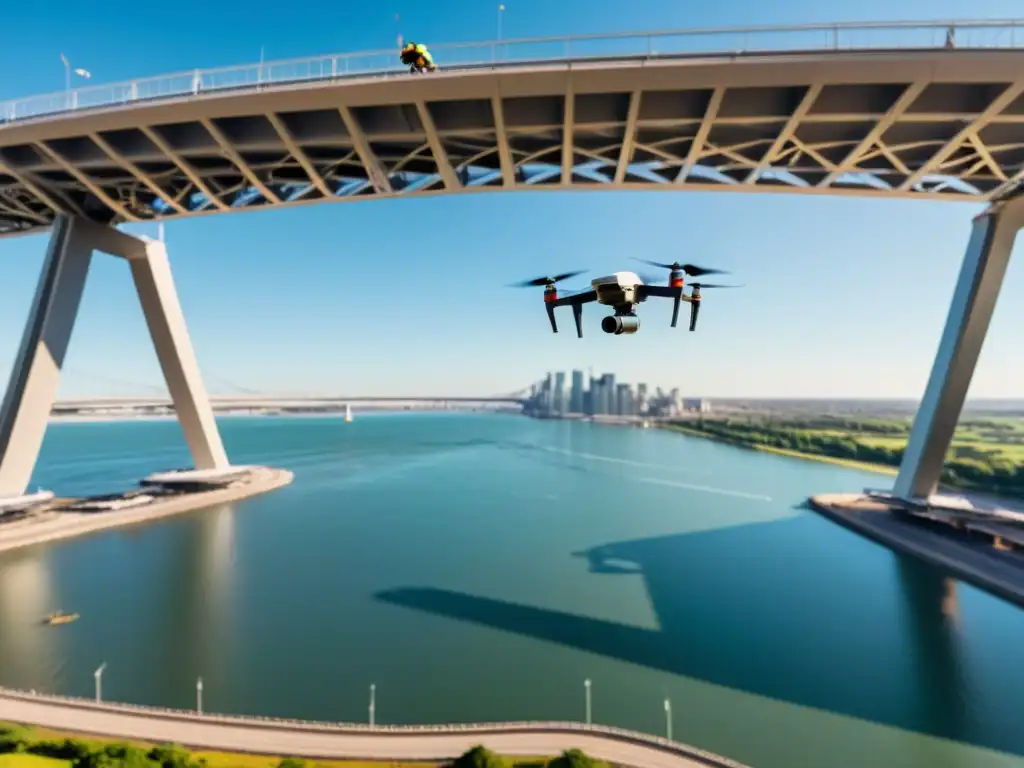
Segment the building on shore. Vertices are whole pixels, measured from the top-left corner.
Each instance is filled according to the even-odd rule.
[[[688,398],[683,400],[682,405],[683,410],[687,412],[704,413],[708,413],[712,411],[711,404],[707,399],[701,398]]]

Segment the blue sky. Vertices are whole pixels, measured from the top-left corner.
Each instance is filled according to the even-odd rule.
[[[195,219],[168,224],[167,238],[178,289],[210,390],[350,394],[496,394],[517,389],[552,369],[583,368],[708,396],[920,396],[928,374],[977,205],[756,194],[614,192],[586,193],[536,192],[353,203]],[[44,4],[19,3],[5,10],[5,29],[19,31],[0,46],[0,99],[63,89],[62,51],[98,83],[258,60],[262,45],[269,59],[388,47],[398,35],[435,43],[494,38],[498,4],[480,0],[335,2],[284,15],[280,3],[215,4],[186,1],[168,5],[107,2],[102,12],[85,3],[54,0]],[[852,5],[817,1],[701,3],[663,0],[506,0],[502,32],[513,37],[705,26],[901,19],[1008,18],[1021,11],[1017,0],[866,0]],[[697,334],[670,328],[668,303],[649,302],[642,309],[643,330],[632,338],[605,336],[599,329],[600,309],[588,307],[584,340],[575,339],[568,311],[558,336],[550,334],[538,294],[503,287],[507,282],[556,271],[589,268],[591,277],[629,267],[629,256],[685,260],[733,270],[746,289],[708,293]],[[62,395],[149,393],[164,388],[124,262],[99,256],[90,277],[61,388]],[[978,397],[1024,397],[1024,365],[1018,333],[1024,325],[1024,265],[1019,257],[1010,270],[971,393]],[[43,236],[0,241],[0,373],[5,377],[14,356],[46,244]]]

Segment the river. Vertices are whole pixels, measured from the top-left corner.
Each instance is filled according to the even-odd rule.
[[[898,766],[1023,766],[1024,612],[965,585],[958,585],[958,616],[949,620],[940,613],[941,586],[935,572],[866,541],[801,508],[807,494],[884,485],[889,479],[839,467],[761,454],[667,432],[483,414],[358,414],[351,425],[334,418],[226,418],[220,423],[234,463],[265,463],[295,470],[295,484],[267,496],[142,525],[0,555],[0,684],[91,697],[94,671],[105,660],[104,699],[193,708],[196,678],[202,676],[206,710],[365,722],[371,683],[375,685],[378,723],[585,718],[585,679],[590,679],[593,720],[664,735],[668,698],[675,738],[762,768]],[[48,432],[34,483],[69,494],[111,491],[152,471],[190,464],[175,421],[55,424]],[[82,613],[79,622],[55,629],[38,621],[55,608]]]

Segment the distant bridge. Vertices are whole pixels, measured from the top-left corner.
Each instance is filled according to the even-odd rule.
[[[517,394],[503,396],[361,396],[341,397],[337,396],[323,397],[299,396],[210,396],[210,403],[216,408],[260,408],[293,407],[340,406],[347,404],[366,403],[492,403],[521,404],[525,399]],[[149,408],[172,407],[173,403],[169,397],[152,397],[104,397],[60,400],[53,405],[54,412],[127,408]]]

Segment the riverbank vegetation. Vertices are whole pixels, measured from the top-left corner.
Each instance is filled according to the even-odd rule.
[[[912,422],[908,419],[825,416],[779,419],[761,416],[745,418],[708,418],[671,422],[668,427],[684,432],[756,449],[767,449],[814,458],[824,458],[892,469],[900,465]],[[942,482],[950,487],[1024,498],[1024,418],[989,417],[965,420],[958,425],[942,476]]]
[[[307,760],[288,757],[240,754],[208,751],[189,751],[177,745],[157,745],[141,742],[119,742],[0,723],[0,768],[431,768],[431,763],[417,762],[326,760]],[[502,757],[479,745],[451,762],[433,768],[609,768],[606,764],[589,757],[579,750],[570,750],[557,757],[521,759]]]

